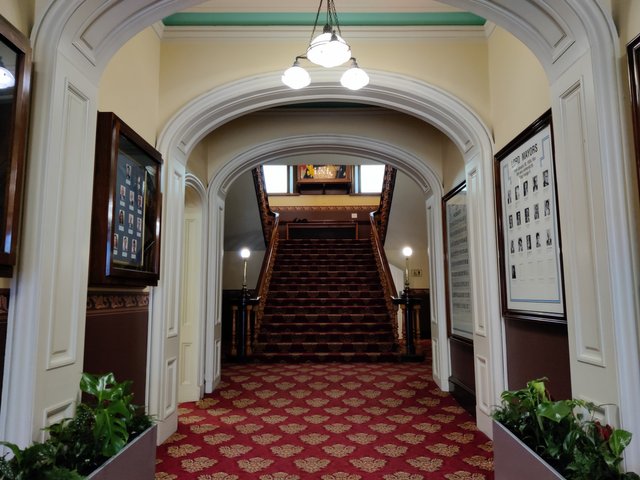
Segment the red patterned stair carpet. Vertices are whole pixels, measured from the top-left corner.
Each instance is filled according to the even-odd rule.
[[[370,239],[307,238],[307,239],[280,240],[260,328],[253,356],[264,362],[336,361],[340,362],[393,361],[398,358],[397,346],[394,338],[390,313],[387,307]]]
[[[304,364],[250,364],[225,366],[219,389],[199,402],[180,405],[178,431],[158,448],[156,480],[190,479],[205,480],[257,479],[262,480],[363,480],[367,479],[406,480],[438,479],[457,480],[493,479],[492,444],[485,435],[478,431],[472,418],[447,394],[440,391],[433,381],[427,365],[416,363],[308,363]]]

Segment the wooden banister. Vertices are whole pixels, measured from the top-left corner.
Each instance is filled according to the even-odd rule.
[[[397,294],[388,261],[376,225],[375,212],[370,212],[372,245],[375,258],[384,292],[386,306],[390,316],[393,320],[394,329],[394,338],[398,343],[397,305],[393,303],[393,299]]]
[[[383,179],[383,183],[380,200],[378,208],[374,213],[374,223],[382,245],[384,245],[385,241],[392,201],[395,185],[396,173],[396,169],[387,165],[385,168]]]
[[[257,167],[252,170],[252,173],[261,222],[265,245],[268,246],[276,219],[277,214],[272,211],[269,204],[267,195],[262,167]]]
[[[252,338],[249,340],[254,344],[257,340],[259,333],[270,281],[273,270],[279,238],[279,214],[274,212],[274,220],[269,240],[261,268],[256,287],[257,300],[257,305],[254,310],[254,325]]]

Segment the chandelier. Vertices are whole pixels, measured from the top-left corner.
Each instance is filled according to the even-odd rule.
[[[286,70],[281,77],[283,83],[293,89],[300,89],[309,85],[311,80],[309,74],[300,64],[300,60],[305,59],[317,65],[327,68],[337,67],[349,61],[351,62],[350,67],[343,74],[340,81],[343,86],[352,90],[358,90],[369,84],[369,78],[365,71],[359,68],[349,46],[343,38],[333,0],[327,0],[326,9],[326,20],[321,34],[315,36],[324,0],[320,1],[306,54],[297,56],[294,61],[293,66]]]

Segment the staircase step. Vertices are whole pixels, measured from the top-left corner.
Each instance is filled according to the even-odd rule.
[[[261,353],[254,355],[255,359],[262,362],[279,363],[330,362],[397,362],[399,358],[398,354],[394,352],[375,353],[373,352],[358,353],[350,352],[326,353],[304,353],[294,352],[292,353]]]
[[[316,305],[310,307],[306,306],[273,306],[268,303],[264,310],[264,315],[292,315],[303,316],[311,321],[315,318],[327,315],[332,315],[351,316],[356,322],[368,315],[375,314],[385,315],[388,313],[385,305],[367,306],[358,308],[359,311],[353,312],[353,309],[347,306]]]
[[[310,281],[318,281],[322,283],[326,283],[331,281],[331,279],[339,279],[344,282],[353,282],[353,279],[360,281],[369,278],[377,280],[377,270],[364,270],[360,271],[346,270],[342,271],[338,270],[305,270],[291,269],[284,271],[278,271],[274,270],[272,276],[272,281],[277,281],[281,279],[285,281],[290,278],[301,279],[306,279]]]
[[[354,282],[356,282],[356,286],[358,289],[367,288],[374,288],[378,291],[383,292],[378,279],[373,278],[361,279],[349,279],[350,281],[344,282],[339,279],[329,279],[313,278],[313,292],[347,291],[351,292],[359,291],[354,289]],[[274,282],[273,279],[269,289],[270,292],[275,291],[292,291],[297,293],[297,290],[293,290],[290,283]],[[292,279],[287,278],[287,282],[288,282]]]
[[[270,289],[268,296],[269,301],[281,301],[287,299],[295,299],[304,301],[321,298],[324,299],[378,299],[384,299],[384,294],[381,288],[362,290],[334,289],[324,288],[320,289],[315,287],[313,291],[295,291],[288,288],[276,290]]]
[[[262,321],[262,325],[269,323],[348,323],[352,324],[357,323],[389,323],[389,318],[387,313],[379,313],[343,314],[339,313],[327,314],[307,314],[277,313],[273,314],[265,313]]]
[[[282,333],[261,331],[259,335],[258,341],[265,344],[280,343],[300,344],[307,343],[331,343],[342,342],[383,343],[388,342],[391,337],[389,328],[385,331],[376,333],[356,330],[357,331],[348,331],[338,332],[334,331],[318,332],[292,332]]]
[[[266,333],[282,334],[283,333],[314,333],[333,332],[348,333],[362,331],[370,333],[391,333],[391,325],[387,322],[325,322],[283,322],[267,321],[263,320],[260,329],[261,334]]]
[[[372,306],[386,308],[385,299],[380,297],[358,298],[344,298],[326,297],[304,298],[275,297],[270,294],[268,297],[268,303],[269,307],[290,307],[315,309],[317,307],[336,307],[359,308]],[[306,292],[301,293],[306,295]]]
[[[378,353],[391,352],[395,349],[393,342],[379,342],[375,343],[365,342],[352,342],[306,342],[300,343],[282,342],[278,342],[259,344],[256,350],[259,353],[337,353],[341,352],[354,353]]]

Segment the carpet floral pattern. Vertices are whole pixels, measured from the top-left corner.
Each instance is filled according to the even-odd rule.
[[[433,381],[425,364],[382,363],[378,364],[250,364],[225,366],[222,381],[217,390],[199,402],[180,405],[178,431],[158,448],[156,480],[192,479],[197,480],[233,480],[248,479],[271,480],[364,480],[369,479],[402,480],[441,479],[452,480],[493,480],[493,458],[491,441],[477,429],[473,420],[448,394],[441,392]]]

